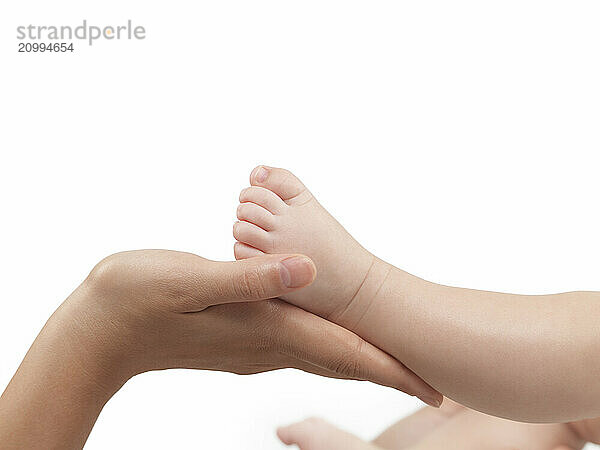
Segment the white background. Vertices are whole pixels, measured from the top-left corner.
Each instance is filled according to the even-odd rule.
[[[189,251],[218,260],[232,259],[232,227],[238,194],[256,163],[291,168],[364,246],[395,265],[432,281],[483,289],[536,293],[581,289],[599,290],[600,214],[598,205],[600,133],[600,6],[598,2],[514,1],[230,1],[40,1],[2,2],[0,14],[0,149],[1,235],[0,386],[5,386],[45,320],[102,257],[122,249],[165,248]],[[290,370],[249,377],[182,370],[141,375],[130,381],[106,407],[90,437],[87,448],[143,448],[280,449],[274,427],[315,414],[366,437],[372,437],[390,423],[418,407],[417,401],[395,391],[365,383],[328,380]],[[119,25],[129,19],[147,28],[145,41],[75,42],[74,54],[17,54],[17,25],[79,25],[84,18],[95,25]]]

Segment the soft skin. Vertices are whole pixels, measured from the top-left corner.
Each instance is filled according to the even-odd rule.
[[[424,408],[398,422],[387,429],[372,442],[367,442],[320,419],[313,418],[278,429],[277,434],[283,442],[289,445],[296,444],[302,450],[436,450],[442,449],[455,450],[580,450],[584,445],[585,439],[567,424],[538,424],[520,423],[483,414],[463,407],[451,401],[446,400],[440,409]]]
[[[214,262],[189,253],[157,250],[122,252],[107,258],[97,265],[87,278],[52,315],[38,336],[0,399],[0,440],[2,449],[81,449],[105,403],[134,375],[151,370],[173,368],[208,369],[248,374],[289,367],[331,377],[368,380],[425,397],[438,398],[439,394],[390,356],[364,341],[350,331],[280,300],[264,300],[290,293],[311,283],[316,275],[312,260],[300,255],[270,255],[239,262]]]
[[[362,247],[320,204],[300,180],[287,170],[264,166],[253,169],[250,179],[251,186],[242,191],[237,212],[239,220],[234,226],[236,258],[283,252],[300,252],[309,256],[316,264],[319,274],[316,281],[306,289],[283,296],[285,300],[344,326],[395,357],[445,395],[473,409],[514,420],[537,422],[564,422],[600,415],[600,333],[598,325],[600,314],[600,292],[575,292],[538,296],[516,295],[450,287],[429,282],[407,273],[377,258]]]

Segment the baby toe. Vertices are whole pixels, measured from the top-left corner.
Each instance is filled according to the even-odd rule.
[[[256,204],[264,208],[272,214],[281,214],[288,206],[282,199],[273,192],[263,187],[255,186],[251,186],[241,191],[239,198],[240,203],[244,203],[248,202]]]
[[[264,255],[264,252],[256,248],[250,246],[241,242],[236,242],[234,245],[234,255],[236,260],[238,260]]]
[[[239,205],[237,209],[237,218],[240,220],[252,223],[267,231],[273,230],[275,225],[275,216],[269,211],[260,205],[250,202],[246,202]]]
[[[265,166],[258,166],[252,172],[250,178],[251,185],[264,187],[273,192],[288,204],[303,203],[311,198],[311,194],[299,179],[289,171],[284,169]]]
[[[236,240],[262,251],[266,251],[272,248],[272,241],[267,231],[251,223],[243,221],[239,221],[234,224],[233,230],[233,234]]]

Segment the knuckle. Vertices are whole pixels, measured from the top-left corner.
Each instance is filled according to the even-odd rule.
[[[281,309],[278,301],[269,300],[262,302],[253,304],[255,313],[252,318],[254,333],[254,337],[257,342],[257,346],[260,351],[268,353],[274,351],[278,353],[287,353],[289,350],[289,343],[284,336],[284,330],[285,314]]]
[[[243,271],[241,275],[235,284],[236,294],[239,298],[264,298],[267,292],[266,286],[260,273],[254,269],[248,269]]]
[[[122,253],[116,253],[106,257],[96,264],[87,277],[85,283],[96,288],[101,288],[109,286],[115,283],[121,272],[119,268],[122,264]]]
[[[351,351],[347,352],[342,358],[335,363],[334,371],[339,374],[354,379],[364,379],[365,375],[364,366],[361,364],[362,356],[365,350],[364,343],[360,338],[356,337],[350,345]]]

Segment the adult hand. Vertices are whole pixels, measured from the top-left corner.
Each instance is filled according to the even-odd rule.
[[[191,368],[217,370],[246,374],[291,367],[326,376],[366,380],[393,387],[423,398],[436,398],[440,395],[393,358],[343,328],[279,300],[267,300],[310,284],[315,276],[315,267],[308,258],[298,255],[272,255],[235,262],[213,262],[191,254],[171,251],[147,250],[120,253],[107,258],[97,265],[88,277],[51,317],[38,337],[0,400],[0,441],[16,448],[78,448],[83,445],[96,418],[106,401],[131,377],[145,371],[170,368]],[[59,427],[49,427],[48,423],[60,423]]]
[[[276,297],[310,284],[317,272],[310,258],[298,255],[271,255],[235,262],[214,262],[189,253],[150,250],[120,253],[107,258],[94,269],[84,284],[85,296],[70,306],[73,315],[90,319],[83,331],[88,335],[93,321],[94,335],[101,336],[102,351],[106,352],[105,340],[112,343],[112,360],[128,377],[144,371],[177,367],[219,370],[247,374],[287,367],[292,367],[327,376],[368,380],[415,394],[435,395],[435,391],[391,357],[345,329],[279,300],[258,301]],[[99,310],[104,319],[98,322]]]

